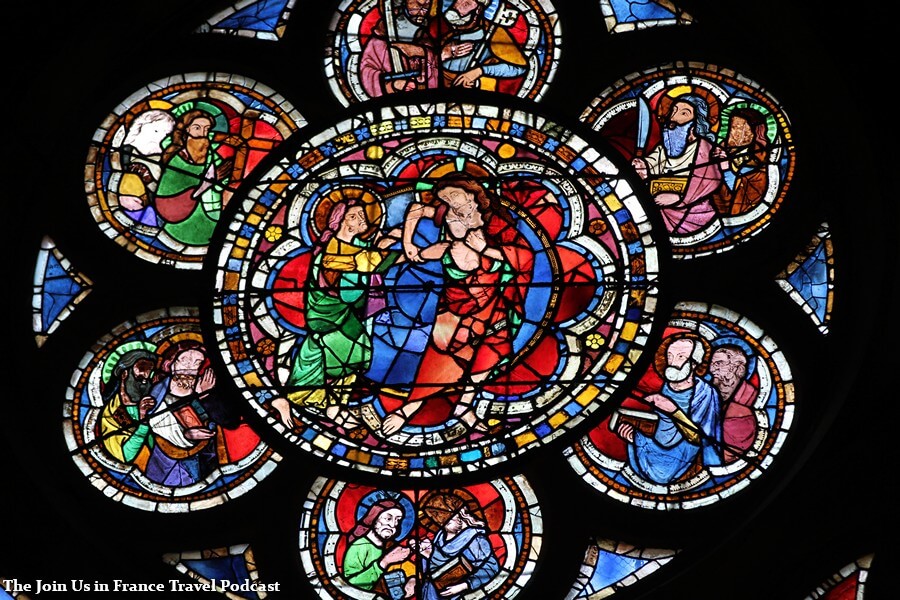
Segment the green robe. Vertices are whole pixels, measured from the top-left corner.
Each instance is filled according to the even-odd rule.
[[[365,372],[369,369],[372,353],[371,322],[365,318],[371,275],[385,270],[397,260],[399,253],[391,251],[371,250],[359,243],[348,243],[331,237],[324,251],[313,260],[308,280],[309,290],[306,297],[306,317],[308,334],[297,352],[287,384],[296,390],[286,394],[289,400],[299,405],[310,405],[323,408],[329,405],[347,403],[346,394],[342,393],[355,381],[357,375]],[[338,393],[329,395],[325,387],[326,382],[334,385]]]
[[[384,571],[380,566],[378,562],[384,554],[383,548],[377,546],[365,536],[354,541],[348,548],[345,554],[343,564],[343,573],[348,582],[355,586],[365,590],[371,590],[383,575]]]
[[[172,156],[161,176],[156,195],[157,209],[164,222],[163,228],[172,238],[184,244],[194,246],[204,246],[208,245],[221,213],[222,205],[223,182],[215,181],[215,164],[222,160],[211,148],[205,162],[198,164],[188,160],[180,153]]]
[[[144,446],[152,447],[153,439],[150,435],[150,428],[148,424],[139,422],[139,405],[127,405],[122,402],[120,394],[116,394],[102,409],[99,422],[100,426],[99,431],[104,447],[110,455],[122,462],[133,463]]]

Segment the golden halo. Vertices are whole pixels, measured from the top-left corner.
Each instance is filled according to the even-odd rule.
[[[142,350],[153,353],[157,352],[157,346],[149,342],[143,341],[130,341],[122,344],[115,348],[107,357],[104,361],[101,368],[101,375],[103,383],[108,383],[116,366],[123,355],[134,350]]]
[[[196,331],[184,331],[168,337],[159,344],[157,351],[160,356],[165,356],[168,349],[180,342],[186,340],[190,340],[195,341],[205,346],[201,333]]]
[[[361,186],[342,186],[333,189],[318,199],[313,209],[313,216],[311,220],[312,234],[313,239],[319,239],[328,226],[328,219],[334,205],[343,201],[358,200],[362,205],[371,228],[359,237],[366,239],[379,229],[384,215],[384,211],[381,199],[371,191]]]
[[[454,496],[459,499],[471,515],[482,522],[487,522],[481,506],[475,497],[468,490],[461,488],[455,489],[442,489],[429,491],[422,499],[419,503],[418,514],[419,520],[423,527],[434,533],[440,530],[443,525],[435,521],[428,513],[427,509],[436,509],[440,511],[446,511],[444,503],[441,499],[447,496]],[[449,518],[453,514],[447,514]]]
[[[709,121],[711,131],[716,132],[719,127],[719,117],[721,104],[719,98],[710,90],[698,85],[679,84],[665,89],[657,95],[658,101],[656,108],[656,113],[659,119],[664,121],[668,115],[673,104],[681,96],[689,94],[696,95],[702,98],[706,101],[709,108]]]

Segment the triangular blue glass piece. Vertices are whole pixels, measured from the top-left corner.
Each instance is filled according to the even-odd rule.
[[[809,316],[823,334],[827,334],[833,300],[834,276],[830,232],[827,224],[823,224],[809,244],[796,257],[786,269],[776,277],[777,283]]]
[[[675,15],[673,11],[667,9],[656,2],[637,0],[610,0],[615,16],[619,22],[635,22],[645,20],[674,19]]]
[[[38,346],[42,345],[46,339],[72,311],[77,304],[89,293],[92,283],[86,276],[76,271],[50,238],[44,237],[37,257],[34,275],[33,328]]]
[[[228,29],[241,29],[245,30],[275,32],[282,14],[289,0],[260,0],[230,14],[212,25],[214,27]]]

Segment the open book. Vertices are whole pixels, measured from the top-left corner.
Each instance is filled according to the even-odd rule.
[[[452,585],[465,581],[474,570],[473,566],[462,556],[457,556],[434,571],[430,576],[431,580],[438,592],[440,592]]]
[[[617,430],[619,424],[626,423],[630,424],[636,430],[648,436],[652,436],[655,432],[657,427],[659,418],[657,413],[646,411],[619,407],[612,415],[609,422],[609,429],[613,431]]]

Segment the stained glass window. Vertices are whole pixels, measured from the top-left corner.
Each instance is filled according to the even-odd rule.
[[[178,597],[468,600],[621,598],[887,597],[891,444],[891,380],[897,353],[897,204],[890,201],[890,140],[880,58],[869,46],[887,26],[876,18],[869,41],[838,51],[847,16],[780,3],[645,2],[544,0],[394,0],[163,2],[152,5],[103,1],[57,11],[31,3],[13,23],[34,37],[20,40],[9,68],[8,230],[12,249],[10,378],[16,382],[0,423],[0,467],[4,476],[0,596],[55,598],[88,591]]]
[[[652,27],[658,27],[689,24],[694,20],[691,16],[668,0],[600,0],[607,29],[612,33],[622,33]]]
[[[637,548],[630,544],[602,539],[591,542],[586,551],[579,577],[566,599],[573,600],[581,598],[596,599],[608,597],[624,587],[631,585],[648,576],[670,561],[678,551],[652,548]]]
[[[51,239],[45,237],[42,241],[35,268],[33,308],[33,325],[36,343],[40,346],[44,344],[48,337],[75,308],[91,290],[92,282],[86,275],[77,271],[59,250]]]

